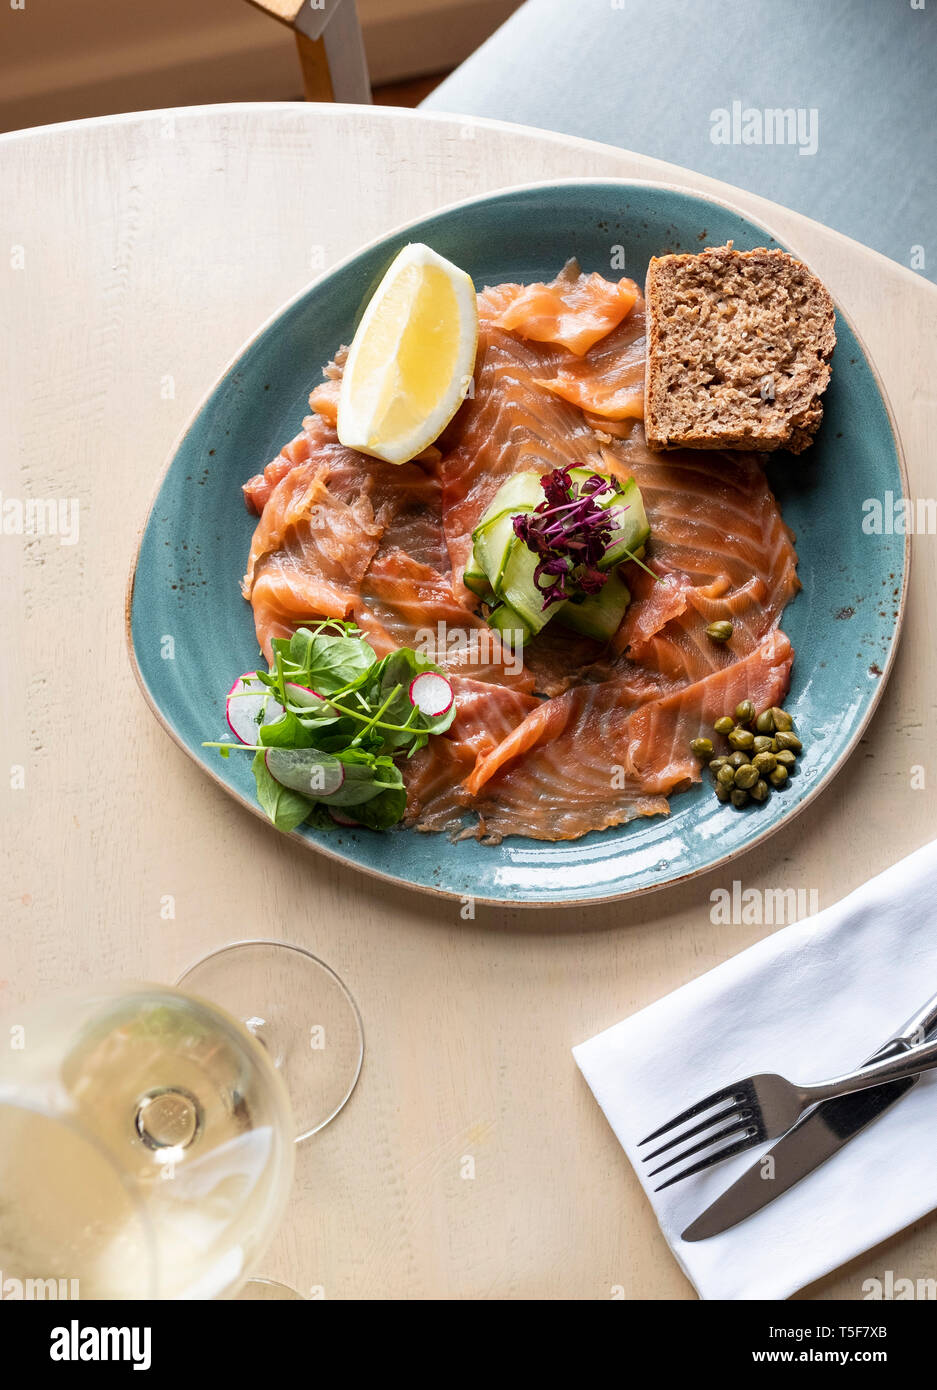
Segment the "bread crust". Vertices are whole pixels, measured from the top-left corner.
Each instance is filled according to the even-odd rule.
[[[835,309],[827,289],[807,267],[782,250],[762,248],[741,252],[726,246],[653,258],[647,271],[647,368],[645,384],[645,435],[651,449],[682,448],[801,452],[810,445],[823,417],[822,397],[831,376],[830,360],[835,344]]]

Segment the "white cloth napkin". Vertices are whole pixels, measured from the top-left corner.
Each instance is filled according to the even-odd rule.
[[[937,1207],[937,1071],[931,1072],[829,1161],[745,1222],[703,1242],[683,1243],[679,1233],[771,1145],[757,1148],[655,1194],[635,1148],[645,1135],[716,1088],[759,1071],[777,1072],[795,1081],[817,1081],[855,1068],[902,1027],[937,990],[937,843],[933,841],[831,907],[773,935],[645,1009],[573,1049],[575,1059],[640,1178],[674,1254],[703,1299],[783,1299]],[[857,1275],[856,1299],[865,1296]]]

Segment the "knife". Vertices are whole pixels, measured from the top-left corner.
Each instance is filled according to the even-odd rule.
[[[782,1138],[685,1229],[681,1238],[691,1243],[718,1235],[758,1212],[824,1163],[904,1095],[920,1078],[915,1076],[824,1102],[803,1116]],[[937,994],[864,1064],[903,1052],[926,1039],[937,1023]],[[770,1158],[773,1162],[773,1177],[765,1176],[765,1162]]]

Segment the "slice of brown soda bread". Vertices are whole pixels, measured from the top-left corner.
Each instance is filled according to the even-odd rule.
[[[651,259],[647,275],[648,350],[645,390],[645,432],[650,448],[738,449],[768,451],[784,448],[797,454],[809,446],[822,418],[821,398],[831,375],[829,360],[836,342],[834,305],[826,288],[806,266],[782,250],[735,251],[730,243],[695,254],[673,254]]]

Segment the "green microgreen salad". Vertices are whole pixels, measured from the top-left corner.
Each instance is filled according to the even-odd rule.
[[[237,741],[204,743],[228,758],[232,750],[253,752],[253,768],[260,805],[277,828],[289,832],[305,821],[318,828],[333,828],[336,823],[384,830],[402,820],[407,793],[397,759],[409,758],[451,725],[456,709],[452,685],[438,667],[411,648],[401,648],[379,659],[356,625],[329,619],[271,643],[273,655],[269,671],[250,671],[238,677],[227,698],[227,721]]]

